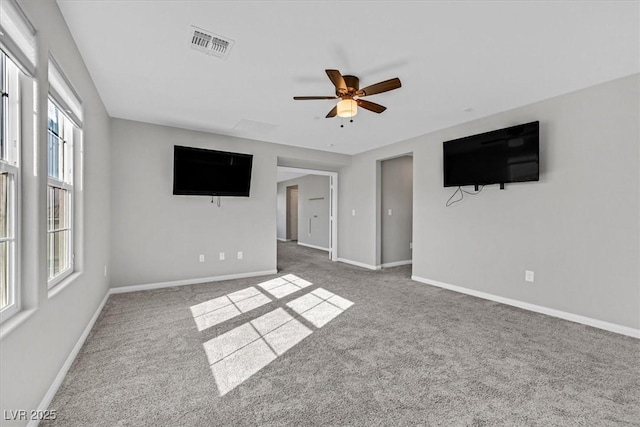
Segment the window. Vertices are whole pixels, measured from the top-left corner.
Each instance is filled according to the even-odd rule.
[[[12,230],[11,224],[13,221],[12,199],[12,192],[14,184],[14,178],[7,172],[0,173],[0,259],[0,307],[4,309],[12,305],[14,297],[14,290],[12,278],[14,246],[15,240]]]
[[[36,41],[35,30],[18,4],[16,0],[0,0],[0,218],[0,321],[4,321],[21,309],[20,266],[20,234],[21,160],[21,133],[22,125],[21,110],[24,106],[21,101],[21,85],[34,74],[36,63]]]
[[[17,284],[18,253],[17,248],[18,223],[17,198],[19,191],[19,125],[20,121],[19,74],[17,66],[6,56],[4,52],[0,51],[0,90],[1,94],[0,109],[0,313],[3,320],[19,310],[19,291]]]
[[[49,90],[47,139],[48,147],[47,228],[47,255],[48,285],[50,289],[72,273],[77,268],[74,264],[74,239],[76,220],[75,216],[77,199],[81,205],[81,185],[77,186],[82,171],[81,132],[83,111],[81,99],[67,78],[63,70],[50,54],[48,64]],[[80,175],[74,169],[74,150],[78,150]]]
[[[53,101],[49,99],[48,110],[48,179],[47,202],[47,258],[49,287],[53,286],[73,272],[73,139],[75,127],[71,121],[58,107]]]

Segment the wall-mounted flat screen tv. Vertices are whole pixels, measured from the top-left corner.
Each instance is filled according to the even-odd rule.
[[[498,184],[539,180],[539,121],[528,123],[485,133],[443,142],[444,168],[444,187],[458,186]]]
[[[250,189],[253,156],[249,154],[235,153],[180,146],[174,146],[174,161],[173,194],[178,195],[234,196],[249,197]]]

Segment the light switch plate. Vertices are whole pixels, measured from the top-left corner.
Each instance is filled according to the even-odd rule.
[[[530,282],[534,282],[534,272],[532,271],[526,270],[525,273],[525,281]]]

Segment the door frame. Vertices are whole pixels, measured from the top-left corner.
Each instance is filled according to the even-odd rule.
[[[330,258],[333,262],[338,260],[338,255],[337,251],[338,245],[338,172],[310,169],[282,166],[278,166],[278,169],[288,172],[303,173],[313,175],[328,176],[330,179],[330,213],[329,217],[330,235],[329,250]]]
[[[414,151],[410,151],[405,153],[395,155],[379,159],[376,162],[376,248],[376,269],[391,267],[399,265],[405,265],[405,263],[397,263],[382,264],[382,218],[383,214],[382,209],[382,162],[406,156],[411,157],[414,165],[415,163]],[[411,251],[411,264],[413,264],[414,253],[413,252],[413,247],[415,228],[415,205],[415,179],[416,169],[413,167],[412,182],[413,193],[412,200],[412,204],[413,208],[412,213],[412,222]]]
[[[291,200],[291,192],[295,189],[298,194],[296,201],[296,227],[298,224],[299,218],[298,213],[299,199],[299,189],[298,185],[286,186],[286,209],[285,216],[286,228],[285,237],[287,241],[294,240],[292,238],[291,215],[291,209],[292,205]],[[298,239],[298,229],[295,230],[296,238],[296,242]]]

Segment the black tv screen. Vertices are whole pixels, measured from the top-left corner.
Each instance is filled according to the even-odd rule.
[[[233,196],[249,197],[253,156],[249,154],[234,153],[180,146],[174,146],[174,168],[173,195]]]
[[[494,131],[443,142],[444,168],[444,187],[458,186],[498,184],[539,180],[539,121],[528,123]]]

